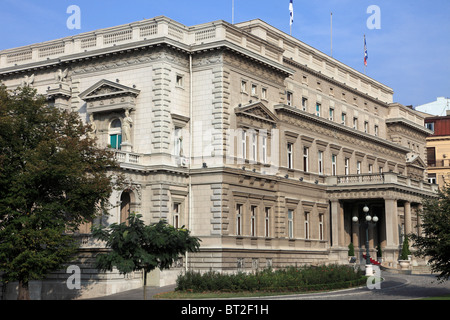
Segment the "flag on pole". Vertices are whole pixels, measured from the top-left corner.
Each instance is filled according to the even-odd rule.
[[[368,60],[368,53],[367,49],[366,38],[364,34],[364,65],[367,66]]]
[[[290,14],[290,25],[291,27],[294,21],[294,15],[293,0],[290,0],[289,8]]]

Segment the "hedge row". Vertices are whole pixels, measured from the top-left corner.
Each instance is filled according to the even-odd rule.
[[[224,274],[213,271],[203,273],[191,271],[181,275],[177,278],[177,286],[176,290],[180,291],[201,292],[293,292],[319,291],[352,287],[364,284],[366,280],[362,271],[345,265],[326,265],[317,267],[313,266],[307,266],[298,268],[294,267],[278,270],[267,269],[251,273]]]

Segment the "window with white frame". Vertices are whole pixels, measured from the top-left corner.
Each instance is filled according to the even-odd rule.
[[[121,119],[115,119],[111,121],[109,131],[109,139],[110,147],[113,149],[121,150],[122,138],[122,124],[120,120]]]
[[[374,128],[374,135],[377,136],[379,135],[379,129],[378,125],[375,125]]]
[[[174,203],[173,206],[173,211],[172,215],[173,225],[174,228],[178,229],[181,227],[180,222],[180,206],[182,206],[178,203]]]
[[[353,119],[353,129],[357,130],[358,128],[358,119],[359,118],[355,117]]]
[[[294,211],[291,209],[289,209],[288,212],[288,237],[289,239],[293,239],[294,237]]]
[[[288,90],[286,94],[287,98],[287,104],[288,106],[292,106],[293,104],[293,93],[289,91]]]
[[[287,165],[289,169],[293,169],[293,143],[287,143]]]
[[[307,111],[308,103],[308,99],[305,97],[303,97],[302,100],[302,109],[303,111]]]
[[[368,167],[368,173],[371,174],[373,173],[373,164],[369,164]]]
[[[335,176],[337,175],[337,156],[333,154],[331,158],[332,162],[331,160],[332,166],[332,175]]]
[[[265,237],[269,237],[270,235],[270,207],[265,207],[265,227],[264,229]]]
[[[252,135],[252,160],[255,162],[257,162],[257,136],[256,132],[253,132]]]
[[[241,83],[241,93],[247,93],[247,81],[242,80]]]
[[[316,103],[316,116],[320,117],[321,115],[321,105],[320,103]]]
[[[176,127],[175,126],[174,133],[174,155],[177,156],[181,156],[182,150],[182,128]]]
[[[303,168],[304,172],[308,172],[309,170],[309,149],[308,147],[304,147],[303,150]]]
[[[242,158],[245,159],[247,158],[247,134],[245,130],[243,130],[241,136],[241,146]]]
[[[305,232],[305,239],[310,239],[310,233],[309,216],[309,212],[305,212],[304,222]]]
[[[349,158],[345,158],[344,165],[345,171],[345,175],[349,175],[350,173],[350,160]]]
[[[261,98],[265,100],[267,99],[267,88],[262,88],[261,91]]]
[[[324,216],[325,215],[321,214],[319,216],[319,240],[324,240]]]
[[[329,110],[329,119],[330,121],[334,121],[334,110],[335,109],[331,108]]]
[[[256,222],[257,210],[257,206],[251,206],[250,229],[250,235],[254,237],[255,235],[256,237]]]
[[[364,123],[364,132],[367,133],[368,133],[369,129],[369,123],[370,122],[366,121]]]
[[[357,174],[361,174],[361,161],[357,161],[357,165],[356,170],[357,168]]]
[[[241,204],[237,204],[236,207],[236,235],[240,236],[241,234],[242,236],[242,227],[243,209],[243,205]]]
[[[257,96],[257,86],[256,84],[252,84],[251,89],[251,95],[253,96]]]
[[[344,111],[341,115],[341,123],[342,125],[346,125],[347,119],[346,119],[347,117],[345,112]]]
[[[318,173],[319,175],[323,175],[324,174],[323,165],[323,151],[318,151]]]
[[[267,136],[265,135],[262,136],[262,142],[261,140],[262,145],[261,150],[261,158],[262,163],[267,163]]]

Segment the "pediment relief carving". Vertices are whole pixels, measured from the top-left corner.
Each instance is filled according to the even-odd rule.
[[[235,112],[236,116],[246,117],[251,118],[255,120],[274,125],[276,125],[279,120],[262,102],[257,102],[244,106],[240,106],[235,108]]]
[[[407,161],[407,165],[412,166],[414,166],[425,169],[427,166],[423,160],[422,160],[420,156],[416,155],[408,155]]]
[[[87,108],[89,113],[98,112],[108,112],[116,110],[131,110],[135,108],[135,101],[141,90],[125,86],[121,84],[103,79],[92,86],[80,94],[80,98],[86,102],[87,102]]]

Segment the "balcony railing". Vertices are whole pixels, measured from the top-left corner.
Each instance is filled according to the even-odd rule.
[[[342,187],[347,186],[351,187],[354,186],[356,187],[364,185],[374,185],[372,186],[383,184],[395,184],[419,189],[433,192],[437,192],[438,186],[434,184],[431,184],[425,181],[415,179],[395,173],[390,172],[388,173],[366,174],[355,175],[337,176],[331,176],[326,178],[326,183],[330,186],[337,186]]]

